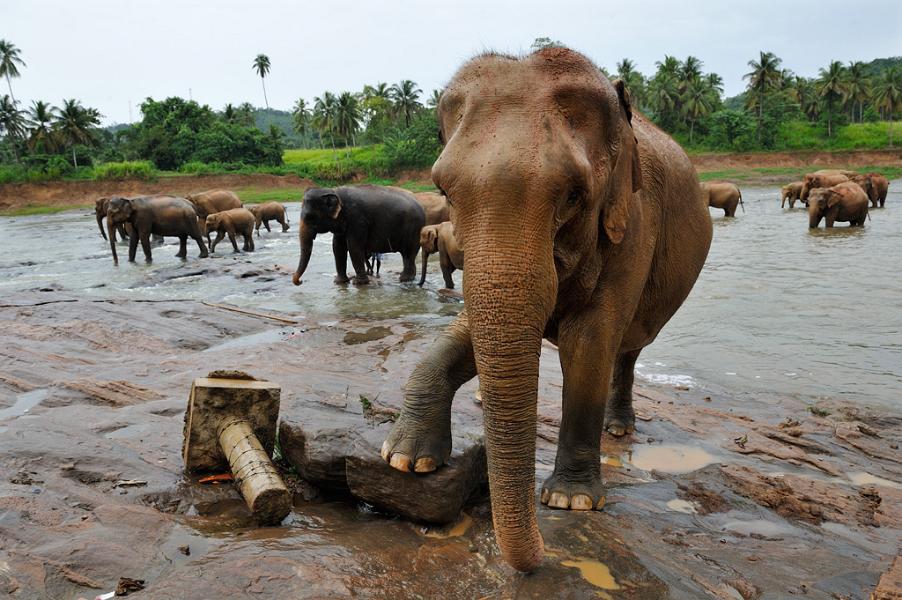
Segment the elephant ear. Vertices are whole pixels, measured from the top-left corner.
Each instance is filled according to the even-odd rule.
[[[330,193],[323,196],[323,199],[326,205],[331,212],[329,217],[333,220],[337,219],[341,212],[343,205],[340,196],[334,193]]]
[[[629,94],[622,81],[618,79],[613,84],[617,93],[621,111],[627,125],[623,133],[618,156],[616,157],[609,184],[609,200],[603,215],[603,224],[606,235],[612,243],[619,244],[625,235],[629,216],[629,209],[634,193],[642,189],[642,173],[637,140],[632,129],[632,112]]]
[[[840,200],[840,194],[834,191],[830,191],[826,194],[827,202],[827,208],[832,208],[838,204]]]

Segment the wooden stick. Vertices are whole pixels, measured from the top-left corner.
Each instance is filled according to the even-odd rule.
[[[297,325],[299,321],[266,314],[221,304],[202,302],[202,304],[208,306],[241,314],[274,320],[288,324]]]

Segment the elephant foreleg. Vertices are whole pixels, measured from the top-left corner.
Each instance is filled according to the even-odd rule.
[[[554,471],[542,486],[541,502],[552,508],[583,510],[601,509],[605,499],[600,467],[600,440],[603,427],[606,404],[609,394],[619,338],[601,318],[593,314],[561,323],[558,337],[563,379],[563,397],[561,425]],[[610,314],[604,311],[596,314]]]
[[[450,421],[452,399],[457,390],[477,374],[467,316],[465,311],[440,335],[415,368],[406,384],[404,406],[381,450],[382,457],[398,470],[405,471],[432,472],[447,460],[452,448]]]
[[[348,245],[348,248],[355,274],[353,283],[356,285],[364,285],[369,283],[369,278],[366,267],[366,252],[360,243],[352,240]]]
[[[144,231],[140,231],[140,240],[145,259],[147,263],[152,263],[150,232]]]
[[[348,250],[347,243],[344,237],[333,233],[333,252],[336,269],[336,274],[334,282],[340,284],[348,283],[350,281],[347,275],[347,258]]]
[[[269,224],[269,220],[264,220],[263,223],[267,231],[267,232],[271,232],[271,229]]]
[[[211,252],[215,252],[215,248],[216,246],[225,236],[224,232],[220,230],[221,231],[217,231],[217,235],[216,237],[212,242],[210,246],[210,250]]]
[[[129,262],[135,262],[136,258],[137,249],[139,241],[139,236],[133,230],[129,238]]]
[[[413,281],[416,277],[416,264],[415,259],[419,248],[417,247],[412,250],[402,255],[403,269],[400,278],[400,282],[406,282]]]
[[[233,247],[233,253],[239,253],[240,251],[237,244],[236,236],[234,230],[228,230],[228,236],[231,243]]]
[[[455,270],[449,259],[446,257],[442,257],[440,264],[441,269],[445,283],[446,289],[454,289],[454,282],[452,276],[453,271]]]

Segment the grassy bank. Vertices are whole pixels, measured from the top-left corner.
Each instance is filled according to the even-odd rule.
[[[823,168],[837,168],[826,166],[813,165],[805,167],[735,167],[722,169],[699,171],[699,179],[703,181],[724,180],[753,185],[769,185],[781,182],[785,183],[801,180],[805,174]],[[848,169],[864,173],[875,172],[883,175],[890,180],[902,177],[902,167],[872,166],[852,167]]]

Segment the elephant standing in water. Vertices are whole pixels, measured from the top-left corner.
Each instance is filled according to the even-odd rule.
[[[880,208],[883,208],[888,194],[888,190],[889,182],[886,177],[878,173],[869,173],[870,178],[871,178]]]
[[[242,247],[244,251],[254,252],[255,248],[253,237],[255,222],[255,216],[250,210],[243,208],[236,208],[211,214],[207,216],[205,223],[206,232],[217,231],[217,236],[210,246],[210,252],[215,252],[216,246],[227,234],[235,252],[239,252],[235,234],[242,234],[244,242]]]
[[[728,183],[706,183],[701,184],[703,196],[708,206],[716,208],[723,209],[725,217],[735,217],[736,210],[738,206],[742,205],[744,210],[744,205],[742,201],[741,192],[736,184]]]
[[[419,248],[419,234],[425,222],[424,210],[411,193],[401,189],[371,185],[330,188],[312,188],[305,193],[302,206],[299,231],[300,247],[299,263],[292,282],[298,286],[311,258],[314,240],[317,234],[331,232],[336,271],[335,283],[348,283],[347,258],[349,253],[355,272],[354,284],[369,284],[366,261],[371,254],[401,252],[404,266],[400,278],[401,282],[412,281],[416,275],[415,259]]]
[[[849,222],[851,226],[863,226],[868,214],[868,198],[864,190],[856,183],[847,181],[828,188],[819,188],[812,191],[808,199],[809,227],[814,229],[819,226],[821,219],[826,219],[825,227],[832,228],[836,221]]]
[[[585,510],[602,508],[605,493],[600,470],[600,437],[604,427],[617,436],[633,430],[632,387],[635,361],[688,296],[706,259],[712,235],[712,222],[693,166],[680,146],[640,114],[632,113],[628,93],[621,82],[611,83],[588,58],[566,48],[544,48],[522,59],[493,54],[481,55],[462,66],[444,91],[437,112],[444,147],[432,170],[433,182],[449,197],[456,237],[464,249],[464,311],[426,352],[406,384],[404,407],[382,447],[382,457],[396,469],[423,473],[435,470],[448,458],[451,448],[450,417],[454,391],[478,374],[483,405],[493,522],[502,555],[514,568],[530,572],[543,560],[543,542],[537,526],[534,487],[539,359],[543,337],[558,345],[563,376],[563,412],[554,473],[542,485],[541,502],[555,508]]]
[[[452,274],[455,270],[462,269],[464,265],[463,252],[458,245],[454,236],[454,230],[452,222],[444,222],[437,225],[427,225],[421,230],[420,243],[422,258],[422,273],[419,286],[424,286],[429,254],[439,252],[440,266],[447,289],[454,289]]]
[[[804,183],[800,181],[798,182],[794,182],[786,185],[781,188],[781,208],[783,208],[788,199],[790,209],[794,208],[795,202],[800,199],[801,191],[803,187]]]
[[[207,243],[210,244],[210,238],[209,234],[206,230],[206,219],[209,214],[214,214],[221,211],[242,207],[243,205],[238,196],[234,192],[226,190],[210,190],[186,195],[185,199],[189,201],[194,207],[199,220],[202,233],[207,239]]]
[[[115,265],[119,262],[113,235],[114,229],[118,224],[129,224],[133,233],[129,239],[129,262],[135,261],[139,239],[148,264],[152,261],[150,238],[154,235],[179,237],[180,249],[176,256],[184,259],[187,255],[186,238],[190,237],[196,241],[200,249],[200,258],[208,257],[207,247],[204,243],[197,215],[191,203],[184,199],[170,196],[144,196],[134,198],[112,197],[108,203],[107,218],[107,225],[110,235],[110,243]]]
[[[820,188],[825,188],[845,182],[850,180],[846,174],[852,172],[843,172],[836,170],[822,170],[806,174],[803,180],[803,187],[800,195],[800,199],[807,207],[808,203],[808,197],[812,190]]]
[[[107,217],[107,213],[110,197],[101,197],[95,201],[95,214],[97,225],[104,240],[109,239],[103,225],[103,219]],[[116,242],[116,232],[118,232],[120,238],[124,240],[129,238],[128,233],[124,224],[119,224],[111,234],[111,238],[113,242]]]

